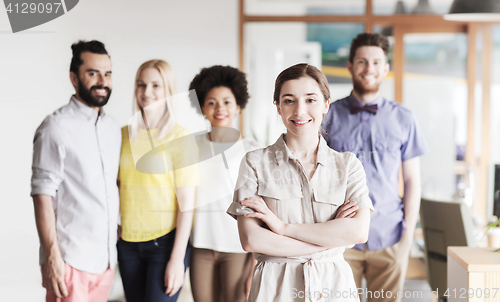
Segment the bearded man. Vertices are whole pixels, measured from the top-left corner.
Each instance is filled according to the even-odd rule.
[[[72,45],[73,55],[70,67],[70,79],[76,91],[68,104],[46,117],[35,133],[32,169],[31,192],[34,203],[36,223],[40,240],[40,261],[43,283],[47,291],[46,301],[91,301],[106,302],[110,291],[116,268],[116,257],[117,225],[119,206],[118,190],[116,182],[118,169],[121,141],[121,131],[115,120],[103,112],[102,108],[108,101],[112,90],[111,73],[111,61],[103,44],[98,41],[80,41]]]

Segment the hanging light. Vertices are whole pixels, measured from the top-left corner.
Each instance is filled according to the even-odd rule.
[[[404,2],[402,0],[398,0],[395,7],[394,14],[397,15],[406,14],[407,12]],[[393,36],[393,29],[392,25],[390,26],[383,27],[380,33],[381,34],[387,37]]]
[[[406,8],[404,2],[402,0],[398,0],[400,1],[397,1],[394,14],[406,14]]]
[[[496,22],[500,21],[500,0],[454,0],[451,6],[448,14],[444,15],[444,19],[453,21],[484,22]]]
[[[412,12],[414,14],[435,14],[430,5],[428,0],[419,0],[417,4],[417,5]]]

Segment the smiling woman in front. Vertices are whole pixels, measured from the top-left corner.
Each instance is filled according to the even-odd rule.
[[[233,202],[227,212],[237,218],[241,244],[246,251],[252,252],[258,262],[254,271],[249,301],[358,301],[358,297],[349,294],[356,289],[351,269],[343,257],[344,248],[367,241],[370,217],[373,207],[369,198],[364,171],[361,162],[351,153],[339,153],[329,148],[319,133],[323,116],[327,112],[330,100],[327,78],[316,68],[306,64],[297,64],[281,72],[275,82],[274,102],[287,130],[275,143],[267,148],[247,153],[241,164]]]

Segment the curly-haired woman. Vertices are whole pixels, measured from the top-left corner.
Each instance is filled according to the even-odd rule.
[[[212,128],[210,133],[200,136],[197,141],[200,152],[200,183],[197,189],[196,204],[191,239],[192,249],[190,267],[191,286],[195,302],[236,302],[245,301],[250,285],[253,262],[251,255],[243,250],[239,241],[237,223],[224,212],[231,203],[239,165],[246,152],[259,148],[253,139],[241,138],[240,133],[232,127],[233,120],[245,106],[249,98],[245,74],[232,67],[226,66],[214,66],[203,69],[192,81],[189,88],[195,90],[202,113],[210,123]]]

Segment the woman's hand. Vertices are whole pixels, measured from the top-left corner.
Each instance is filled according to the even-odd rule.
[[[184,280],[184,264],[183,259],[177,260],[171,257],[167,264],[165,272],[164,282],[166,289],[165,293],[169,296],[172,296],[176,294],[182,285]]]
[[[335,217],[335,219],[340,218],[350,218],[354,217],[357,213],[357,211],[359,208],[356,201],[348,201],[338,208],[337,213]]]
[[[253,213],[246,214],[245,217],[253,218],[257,218],[261,220],[275,233],[279,235],[284,235],[284,231],[286,224],[281,221],[268,207],[262,198],[251,197],[246,199],[241,202],[242,205],[250,208],[256,211]]]

